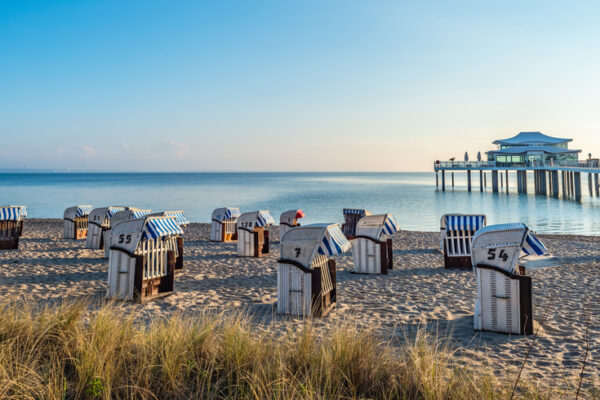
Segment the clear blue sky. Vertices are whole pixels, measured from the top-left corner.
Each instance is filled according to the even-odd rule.
[[[600,156],[600,2],[500,1],[492,2],[306,1],[40,1],[0,1],[0,168],[26,167],[30,168],[126,170],[365,170],[398,171],[431,170],[432,161],[490,149],[492,140],[511,136],[522,130],[539,130],[554,136],[575,138],[572,146]]]

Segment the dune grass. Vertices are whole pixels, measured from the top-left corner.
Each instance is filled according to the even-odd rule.
[[[391,346],[373,332],[342,326],[326,337],[318,337],[308,323],[300,333],[276,336],[254,328],[247,316],[218,314],[189,317],[176,316],[143,324],[135,321],[135,307],[106,304],[90,314],[89,304],[81,303],[35,309],[27,304],[13,302],[0,305],[0,398],[62,399],[93,398],[105,399],[114,398],[173,399],[190,398],[215,399],[336,399],[359,398],[388,399],[507,399],[514,382],[502,382],[484,371],[464,369],[454,362],[454,354],[447,340],[433,337],[421,329],[401,346]],[[555,398],[556,392],[542,391],[532,383],[521,385],[518,398]]]

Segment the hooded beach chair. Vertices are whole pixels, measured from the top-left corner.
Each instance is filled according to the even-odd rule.
[[[331,257],[349,251],[352,246],[341,231],[338,224],[312,224],[290,230],[281,238],[281,257],[278,261],[277,274],[277,313],[282,314],[287,314],[304,317],[310,316],[323,317],[336,305],[336,261]]]
[[[175,218],[175,221],[182,229],[188,226],[190,222],[184,215],[183,211],[179,210],[180,211],[167,211],[157,214],[150,214],[153,215],[158,215],[171,216]],[[184,249],[184,239],[183,234],[177,236],[176,239],[178,254],[176,259],[175,268],[176,270],[183,269]]]
[[[177,236],[184,234],[174,216],[160,216],[148,215],[140,218],[127,220],[114,224],[111,229],[111,242],[109,258],[107,298],[142,302],[171,294],[174,288],[174,271],[177,254]]]
[[[497,332],[528,335],[533,333],[532,278],[526,274],[525,268],[519,265],[520,258],[526,256],[547,256],[548,252],[544,246],[533,234],[525,224],[519,223],[493,225],[482,228],[473,236],[472,249],[472,259],[477,285],[477,295],[474,318],[474,329]]]
[[[300,226],[297,220],[305,216],[304,212],[300,209],[293,210],[289,210],[282,213],[280,217],[280,240],[285,233],[292,228]]]
[[[486,225],[486,215],[480,215],[452,214],[447,214],[441,217],[440,228],[440,245],[444,255],[444,267],[450,269],[472,269],[471,250],[471,245],[474,233],[478,230]]]
[[[22,234],[24,219],[26,215],[25,206],[2,206],[0,209],[0,250],[5,250],[18,249],[19,239]]]
[[[346,237],[350,240],[356,235],[356,226],[361,218],[372,214],[368,211],[363,209],[352,209],[344,208],[343,211],[344,218],[344,222],[342,226],[342,231]]]
[[[64,239],[73,239],[78,240],[87,238],[88,230],[88,217],[94,207],[90,205],[79,205],[77,206],[69,207],[64,212],[63,228],[64,232]]]
[[[237,221],[238,239],[238,256],[244,256],[259,257],[265,254],[269,253],[269,232],[266,228],[274,223],[274,219],[267,210],[262,210],[242,214]]]
[[[110,229],[110,224],[111,218],[116,212],[124,211],[127,207],[100,207],[92,210],[88,217],[88,230],[86,242],[86,249],[104,249],[104,232]]]
[[[237,241],[237,220],[241,214],[239,208],[231,207],[224,207],[222,208],[218,208],[213,211],[211,221],[211,241],[224,242]]]
[[[109,258],[109,254],[111,243],[111,230],[114,225],[120,222],[143,217],[152,213],[152,210],[144,210],[132,207],[126,207],[126,209],[115,213],[110,217],[110,227],[104,231],[104,242],[105,258]]]
[[[365,216],[360,219],[356,227],[356,235],[351,241],[354,260],[354,268],[353,272],[357,273],[380,274],[387,274],[388,270],[393,268],[392,239],[389,237],[399,230],[399,225],[392,214],[382,214]]]

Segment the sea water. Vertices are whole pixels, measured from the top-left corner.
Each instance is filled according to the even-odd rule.
[[[510,195],[504,192],[493,194],[489,186],[481,193],[476,175],[472,192],[467,191],[465,179],[458,174],[453,189],[449,184],[449,174],[447,174],[447,189],[444,193],[435,186],[435,173],[425,173],[8,173],[0,174],[0,205],[14,204],[27,206],[30,218],[62,218],[64,209],[70,206],[90,204],[96,207],[115,205],[133,206],[156,211],[181,209],[192,222],[209,222],[213,209],[225,206],[239,207],[242,211],[269,210],[277,222],[282,211],[299,208],[307,214],[301,224],[343,221],[342,208],[363,208],[375,213],[394,213],[403,230],[439,231],[440,217],[447,212],[487,214],[488,224],[515,222],[523,222],[539,233],[600,235],[600,199],[588,195],[587,179],[582,179],[584,196],[581,202],[531,194],[517,194],[516,186],[510,186]]]

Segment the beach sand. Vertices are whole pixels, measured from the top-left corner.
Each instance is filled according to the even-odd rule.
[[[500,376],[512,375],[523,360],[532,340],[528,337],[474,331],[472,319],[476,289],[473,272],[444,270],[437,232],[399,232],[394,237],[394,268],[387,276],[351,274],[352,264],[351,253],[337,258],[337,308],[325,318],[311,320],[311,324],[322,334],[343,323],[374,329],[393,344],[400,343],[417,328],[424,327],[449,338],[457,350],[457,356],[471,367],[487,366]],[[592,317],[589,329],[590,347],[586,377],[597,383],[600,372],[600,237],[539,235],[554,257],[542,263],[556,266],[532,271],[535,330],[543,317],[539,333],[524,370],[524,376],[532,376],[553,385],[577,380],[585,350],[586,312]],[[185,231],[185,269],[177,273],[174,294],[139,306],[128,303],[125,307],[139,307],[140,318],[153,318],[170,315],[175,312],[196,313],[212,310],[229,312],[244,311],[254,315],[258,328],[284,331],[300,329],[306,321],[276,314],[276,260],[279,255],[278,227],[271,229],[271,253],[261,259],[236,257],[236,243],[214,243],[209,241],[210,228],[209,224],[191,224]],[[85,241],[62,240],[62,220],[28,219],[18,251],[0,251],[0,294],[3,299],[23,298],[33,302],[91,299],[99,304],[106,293],[107,260],[102,258],[103,250],[85,250]]]

